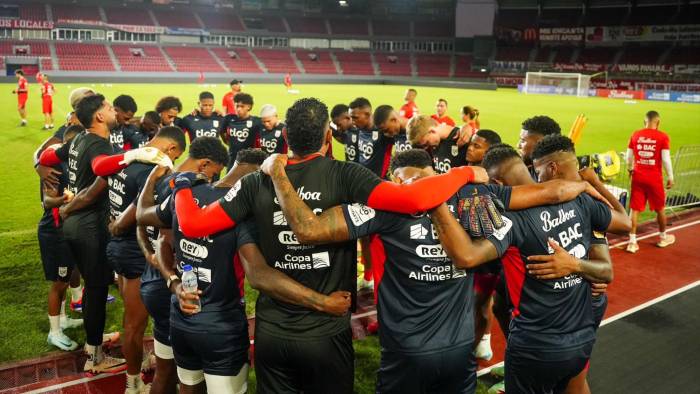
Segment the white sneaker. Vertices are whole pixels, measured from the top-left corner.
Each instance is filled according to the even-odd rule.
[[[636,253],[639,249],[639,247],[637,243],[635,242],[629,242],[626,248],[626,251],[630,253]]]
[[[125,359],[102,355],[101,358],[95,355],[91,355],[89,354],[84,366],[84,372],[93,374],[108,373],[115,373],[123,371],[126,369],[126,363]]]
[[[358,291],[367,290],[374,290],[374,281],[372,280],[368,281],[363,278],[365,277],[359,277],[357,280],[357,289]]]
[[[491,347],[490,338],[483,337],[477,345],[476,349],[474,350],[474,354],[477,359],[481,359],[485,361],[491,360],[493,356],[493,352]]]
[[[144,351],[142,363],[141,368],[141,372],[146,373],[153,371],[155,368],[156,363],[156,359],[155,354],[151,351],[146,351],[144,348]]]
[[[79,327],[83,325],[83,319],[75,319],[66,317],[66,318],[60,320],[60,326],[62,330]]]
[[[150,385],[151,384],[147,385],[139,378],[136,383],[136,387],[129,387],[129,385],[128,384],[126,388],[124,394],[140,394],[149,393],[150,391]]]
[[[673,235],[666,235],[666,237],[660,240],[656,245],[657,247],[664,248],[671,245],[675,243],[675,236]]]
[[[57,333],[53,333],[49,332],[47,339],[47,343],[65,351],[72,351],[78,348],[78,344],[72,340],[66,335],[62,332]]]

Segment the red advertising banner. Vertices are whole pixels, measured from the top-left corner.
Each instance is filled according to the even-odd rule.
[[[605,71],[607,65],[599,64],[593,64],[583,63],[585,64],[577,63],[554,63],[554,69],[558,71],[575,72],[596,72]]]
[[[0,19],[0,28],[24,29],[43,30],[50,30],[54,28],[54,23],[49,21],[21,20],[23,19]]]
[[[596,94],[598,97],[628,99],[643,100],[645,96],[643,90],[622,90],[600,89],[596,89]]]
[[[584,40],[585,33],[585,29],[582,27],[572,27],[568,28],[539,28],[539,40],[545,42],[543,41],[554,42],[580,42]]]

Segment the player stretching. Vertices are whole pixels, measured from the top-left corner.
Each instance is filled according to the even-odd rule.
[[[111,237],[107,245],[106,253],[109,262],[119,276],[121,293],[124,303],[124,313],[123,317],[124,333],[122,341],[122,350],[127,363],[126,384],[126,394],[139,394],[145,387],[140,375],[143,358],[143,336],[147,325],[148,315],[140,296],[141,277],[147,264],[145,258],[138,245],[136,234],[136,208],[132,204],[143,187],[154,164],[135,162],[108,178],[109,192],[109,214],[110,220],[109,229]],[[184,133],[177,127],[168,126],[159,130],[154,139],[149,142],[147,147],[158,149],[173,162],[184,152],[186,143]]]
[[[42,130],[46,130],[54,128],[53,119],[53,97],[55,90],[53,84],[49,82],[49,77],[45,74],[41,74],[41,88],[42,108],[42,112],[46,121]]]
[[[635,254],[639,249],[636,237],[636,232],[639,212],[644,211],[648,200],[650,210],[655,211],[660,234],[660,238],[656,245],[663,248],[675,243],[675,235],[666,234],[665,196],[662,169],[666,172],[667,179],[665,187],[669,189],[673,187],[674,182],[670,151],[670,140],[667,134],[659,130],[660,116],[657,111],[648,111],[645,117],[645,128],[635,132],[630,139],[627,151],[627,163],[631,173],[631,190],[630,205],[632,221],[632,228],[629,235],[630,239],[626,251]]]
[[[25,109],[28,96],[27,80],[24,75],[24,73],[21,69],[15,70],[15,76],[17,77],[18,83],[16,90],[13,90],[12,94],[17,94],[18,102],[18,110],[21,120],[20,126],[25,127],[27,124],[26,113],[26,109]]]
[[[291,182],[313,209],[322,210],[343,203],[360,202],[374,208],[414,213],[436,205],[450,196],[462,185],[473,180],[486,181],[485,171],[468,167],[456,169],[446,174],[419,180],[410,184],[399,185],[383,181],[366,168],[353,163],[332,160],[323,156],[324,145],[331,142],[327,106],[315,99],[307,98],[296,101],[287,111],[287,143],[293,155],[285,169]],[[355,292],[356,244],[347,242],[316,246],[301,246],[291,231],[276,199],[273,185],[269,178],[258,172],[243,178],[221,199],[202,209],[194,201],[191,191],[183,188],[175,195],[178,221],[186,237],[203,237],[232,227],[247,218],[254,217],[261,237],[260,246],[268,264],[322,294],[328,294],[340,290]],[[276,301],[261,293],[256,306],[256,373],[260,392],[301,391],[312,393],[349,393],[353,392],[354,360],[350,328],[350,316],[332,317]]]
[[[579,259],[587,258],[593,231],[627,232],[630,226],[629,217],[618,211],[612,211],[606,206],[584,194],[569,202],[504,213],[502,226],[486,239],[472,240],[444,204],[432,213],[432,218],[447,253],[458,267],[472,268],[501,256],[510,297],[513,305],[511,328],[506,351],[505,369],[506,375],[505,392],[527,393],[563,392],[571,379],[583,370],[590,356],[595,338],[595,324],[591,302],[591,287],[584,278],[595,277],[598,268]],[[555,136],[548,143],[542,142],[533,154],[538,166],[536,171],[543,172],[576,161],[573,145],[567,137]],[[570,274],[563,277],[553,276],[535,277],[540,274],[525,266],[530,256],[564,252],[561,247],[576,258]]]

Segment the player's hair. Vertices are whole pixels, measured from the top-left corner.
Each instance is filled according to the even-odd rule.
[[[208,137],[204,136],[196,138],[190,145],[189,150],[189,157],[197,160],[204,159],[208,159],[218,164],[225,165],[228,163],[228,154],[226,149],[219,139],[214,137]]]
[[[235,79],[233,80],[231,80],[229,84],[231,86],[238,84],[240,84],[242,81]]]
[[[153,138],[165,138],[169,139],[174,142],[177,143],[178,147],[181,151],[185,151],[186,147],[186,141],[184,133],[180,127],[174,126],[168,126],[160,128]]]
[[[317,152],[321,149],[328,126],[329,119],[327,106],[322,102],[315,98],[303,98],[295,102],[287,111],[286,115],[287,141],[290,149],[295,153],[302,156]]]
[[[417,96],[417,90],[413,88],[409,88],[408,91],[411,92],[415,93]]]
[[[482,161],[482,165],[487,171],[495,168],[501,165],[505,162],[509,160],[514,158],[521,159],[521,157],[516,149],[511,146],[507,144],[500,143],[490,146],[484,156]]]
[[[76,110],[76,116],[82,125],[87,129],[88,129],[92,126],[93,118],[95,114],[103,105],[105,98],[102,94],[96,94],[95,95],[89,96],[84,97],[78,102]]]
[[[656,111],[652,110],[650,111],[648,111],[645,116],[647,120],[652,120],[658,118],[660,118],[660,114]]]
[[[44,78],[44,77],[48,79],[49,78],[48,74],[42,73],[40,73],[39,76],[43,78]]]
[[[120,95],[113,100],[113,107],[117,107],[126,112],[136,113],[138,108],[136,103],[133,97],[128,95]]]
[[[252,107],[254,104],[253,96],[247,93],[237,93],[234,97],[233,101],[235,102],[233,103],[240,103],[244,104],[249,105]]]
[[[420,141],[429,133],[431,127],[433,127],[434,123],[433,119],[426,115],[419,115],[411,118],[408,122],[406,127],[406,131],[409,142],[414,146],[419,145]]]
[[[390,160],[390,173],[392,173],[399,168],[408,167],[422,168],[432,167],[432,160],[428,152],[422,149],[409,149],[411,150],[404,151],[397,154]]]
[[[489,144],[489,146],[492,146],[501,143],[501,139],[498,133],[492,130],[488,129],[481,129],[476,132],[476,135],[480,137],[485,139]]]
[[[79,101],[83,98],[90,95],[94,95],[96,93],[90,88],[84,87],[80,87],[71,91],[69,95],[69,100],[71,107],[75,110]]]
[[[375,109],[373,115],[373,121],[375,126],[379,127],[387,121],[394,110],[392,106],[388,105],[381,105]]]
[[[21,69],[17,69],[16,71],[15,69],[15,74],[17,74],[23,76],[25,75],[23,71]]]
[[[562,152],[575,153],[574,143],[568,137],[561,135],[548,135],[536,145],[532,154],[532,159],[536,160],[557,152]]]
[[[349,104],[349,108],[351,109],[362,108],[372,108],[372,106],[370,102],[367,98],[363,97],[358,97]]]
[[[448,104],[447,100],[443,98],[439,98],[438,101],[438,102],[442,102],[446,105],[444,106],[448,106]]]
[[[261,165],[268,156],[265,152],[260,149],[248,148],[242,150],[237,153],[236,158],[236,163],[246,164]]]
[[[84,131],[86,129],[81,125],[71,125],[64,130],[63,137],[63,141],[67,143],[67,142],[71,140],[78,134]]]
[[[148,111],[143,114],[143,119],[147,119],[156,124],[160,124],[161,119],[157,111]]]
[[[462,113],[463,115],[467,115],[470,119],[474,120],[478,119],[479,115],[479,110],[471,106],[464,106],[462,109]]]
[[[270,104],[267,104],[263,105],[260,112],[260,116],[261,118],[266,117],[277,115],[277,109],[274,105]]]
[[[555,120],[550,117],[544,115],[540,115],[525,120],[522,124],[522,129],[526,130],[528,133],[532,133],[537,134],[544,136],[556,134],[555,135],[561,134],[561,129],[559,125]]]
[[[349,111],[349,107],[347,105],[343,104],[337,104],[332,108],[331,113],[331,119],[335,119],[344,113],[346,113]]]
[[[168,110],[175,108],[179,114],[182,110],[182,104],[179,98],[172,96],[165,96],[160,99],[157,103],[155,109],[157,113],[161,113]]]
[[[214,100],[214,94],[208,91],[204,91],[200,93],[198,98],[200,101],[206,99],[210,99]]]

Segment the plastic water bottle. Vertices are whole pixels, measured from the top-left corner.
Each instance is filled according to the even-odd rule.
[[[192,265],[183,265],[182,284],[182,288],[186,293],[197,294],[198,286],[197,276],[193,270]],[[188,302],[193,305],[197,306],[196,312],[199,312],[201,308],[200,300],[189,300]]]

